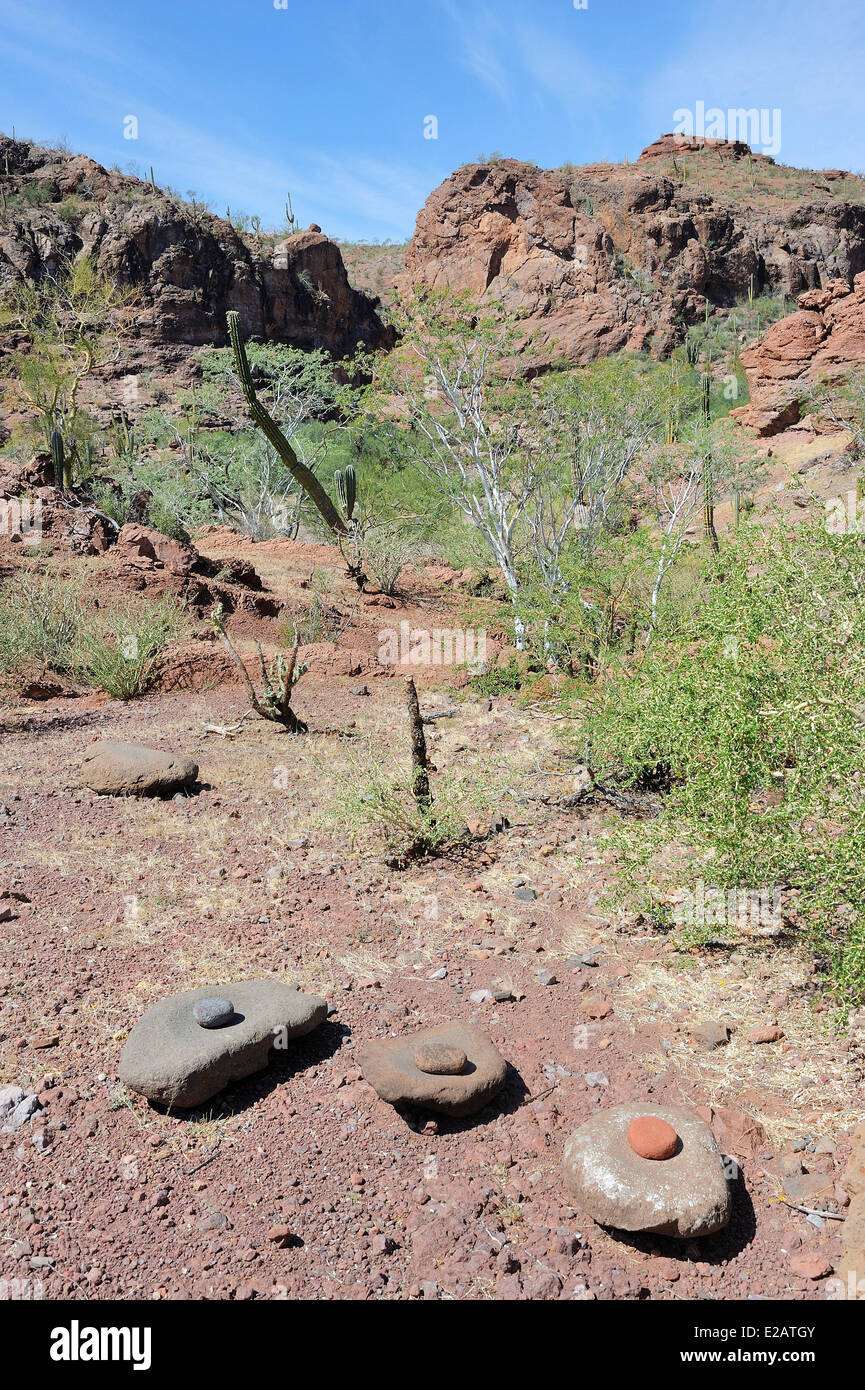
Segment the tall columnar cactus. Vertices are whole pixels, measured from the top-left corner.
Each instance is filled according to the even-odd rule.
[[[64,443],[62,435],[58,430],[53,430],[50,439],[50,443],[53,465],[55,485],[60,490],[64,489],[67,473]]]
[[[337,470],[334,475],[334,480],[347,520],[352,522],[357,493],[356,486],[356,476],[354,466],[349,464],[344,470]]]
[[[703,372],[700,379],[701,395],[701,421],[704,426],[708,426],[710,422],[710,396],[711,386],[709,374],[707,372]]]
[[[703,476],[703,509],[704,531],[706,539],[710,541],[712,549],[716,553],[719,549],[719,543],[714,521],[714,501],[713,464],[711,448],[707,440]],[[710,379],[708,373],[703,372],[701,376],[701,423],[707,430],[710,423]]]
[[[710,542],[712,550],[717,553],[719,549],[719,542],[714,522],[714,493],[711,460],[711,456],[707,456],[704,468],[703,483],[703,518],[705,539]]]
[[[275,449],[297,482],[313,503],[326,523],[338,538],[347,534],[347,525],[323,487],[312,471],[297,458],[287,438],[258,398],[252,378],[238,314],[232,310],[227,316],[229,334],[239,381],[250,413],[255,423]]]

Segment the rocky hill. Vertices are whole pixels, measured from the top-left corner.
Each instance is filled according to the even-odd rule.
[[[546,170],[512,159],[463,166],[431,194],[421,212],[406,254],[405,286],[443,286],[495,297],[524,316],[538,346],[532,366],[545,367],[557,362],[580,363],[627,347],[666,354],[707,310],[726,308],[750,295],[796,296],[840,278],[849,283],[865,266],[865,180],[840,170],[802,171],[778,165],[739,142],[705,140],[683,144],[666,135],[644,150],[636,164],[601,164]]]
[[[241,233],[227,220],[140,179],[106,169],[89,158],[0,136],[0,288],[19,279],[33,280],[81,251],[92,255],[96,269],[118,285],[136,288],[139,305],[126,365],[134,369],[136,358],[180,362],[190,347],[225,343],[225,312],[237,309],[248,334],[305,348],[322,347],[339,356],[353,351],[359,340],[374,348],[390,342],[373,298],[351,287],[339,248],[315,225],[278,241]]]

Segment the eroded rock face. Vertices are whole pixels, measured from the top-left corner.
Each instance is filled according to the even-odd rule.
[[[241,235],[227,220],[169,196],[144,181],[105,168],[83,155],[72,156],[1,136],[0,161],[9,170],[4,186],[11,207],[0,215],[0,286],[58,271],[64,260],[84,252],[92,256],[97,270],[119,286],[136,288],[140,296],[133,334],[146,343],[152,357],[153,346],[225,344],[227,310],[238,310],[246,334],[301,347],[324,347],[340,357],[352,353],[360,340],[372,347],[387,346],[392,339],[376,313],[376,302],[350,287],[339,247],[318,230],[295,233],[269,252],[251,236]],[[19,193],[37,188],[42,201],[34,207],[17,201]],[[65,202],[65,217],[55,210]]]
[[[118,1075],[123,1084],[156,1103],[183,1109],[201,1105],[229,1084],[267,1067],[271,1050],[313,1030],[327,1017],[327,1001],[270,978],[223,985],[210,985],[171,996],[153,1005],[133,1028],[122,1052]],[[215,1027],[202,1026],[195,1018],[195,1005],[217,997],[232,1001],[235,1021]]]
[[[602,1225],[634,1232],[639,1231],[685,1238],[711,1234],[727,1225],[731,1211],[731,1198],[721,1157],[709,1126],[687,1109],[671,1106],[655,1107],[650,1111],[638,1103],[630,1103],[594,1116],[571,1136],[564,1149],[564,1177],[578,1207]],[[674,1154],[666,1158],[640,1156],[628,1141],[628,1132],[633,1123],[652,1116],[674,1130],[680,1142]]]
[[[804,385],[821,377],[834,378],[865,364],[865,274],[857,274],[852,287],[844,279],[834,279],[823,289],[808,291],[798,296],[798,311],[776,322],[759,342],[741,353],[741,359],[749,386],[750,404],[731,411],[732,417],[761,436],[771,436],[797,422],[800,417],[799,396]]]
[[[106,795],[165,796],[191,788],[198,776],[198,765],[189,757],[165,752],[135,744],[102,740],[90,746],[81,762],[81,784],[98,793]]]
[[[380,1039],[367,1043],[357,1059],[364,1077],[383,1100],[395,1105],[414,1105],[454,1117],[466,1116],[483,1108],[499,1093],[506,1079],[507,1064],[487,1036],[474,1026],[454,1022],[402,1037]],[[453,1070],[461,1056],[465,1060],[460,1071]],[[445,1066],[452,1069],[435,1071],[426,1069]]]
[[[865,268],[865,207],[844,200],[841,192],[817,175],[802,173],[795,189],[788,189],[784,172],[740,142],[695,142],[683,149],[668,135],[646,149],[635,165],[598,164],[575,169],[545,170],[514,160],[463,166],[431,194],[420,214],[406,257],[405,287],[428,285],[493,297],[526,316],[526,329],[533,332],[538,351],[525,361],[525,371],[542,369],[558,362],[579,363],[626,348],[668,352],[709,305],[730,306],[753,291],[793,296],[840,276],[848,280]]]
[[[128,594],[146,591],[149,598],[159,599],[168,594],[201,614],[210,612],[220,603],[224,614],[247,613],[259,618],[275,617],[283,606],[281,600],[264,588],[260,577],[250,563],[233,557],[214,560],[199,553],[189,542],[168,537],[152,527],[136,522],[129,522],[111,536],[113,541],[98,572],[98,581],[109,602]],[[53,522],[55,514],[70,515],[69,509],[51,507],[42,512]],[[54,537],[53,523],[49,534]]]

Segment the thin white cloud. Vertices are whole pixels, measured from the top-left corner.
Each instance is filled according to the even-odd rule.
[[[456,59],[505,104],[512,105],[514,91],[518,90],[523,101],[533,95],[541,108],[551,101],[573,122],[591,123],[620,95],[620,81],[611,71],[586,57],[577,45],[546,29],[534,20],[527,20],[525,6],[501,5],[494,11],[488,7],[458,7],[454,0],[441,0],[450,19],[457,42]]]
[[[125,63],[124,57],[115,50],[108,47],[92,31],[70,22],[68,9],[61,10],[44,3],[36,6],[31,3],[22,4],[15,0],[2,0],[0,11],[0,32],[5,29],[25,40],[32,47],[38,44],[43,50],[47,47],[86,56],[107,64],[117,65]]]
[[[534,82],[563,108],[572,120],[591,119],[620,96],[621,80],[593,61],[586,58],[574,44],[565,42],[533,24],[521,24],[516,29],[517,53],[525,69]]]
[[[117,132],[118,139],[84,151],[106,163],[146,162],[154,165],[157,179],[174,184],[182,194],[193,187],[222,211],[225,205],[261,215],[265,224],[281,222],[287,192],[291,194],[295,210],[303,220],[320,222],[330,234],[346,238],[385,237],[400,241],[412,233],[415,218],[428,193],[449,171],[431,171],[429,180],[422,180],[415,169],[396,162],[377,160],[347,150],[337,155],[309,147],[292,146],[289,158],[279,150],[284,137],[277,125],[262,152],[260,130],[247,143],[179,119],[129,93],[143,83],[138,75],[128,87],[99,79],[76,63],[76,30],[70,30],[63,37],[64,57],[54,58],[41,48],[36,51],[15,39],[0,38],[0,58],[76,92],[76,100],[85,100],[89,123],[95,118]],[[130,113],[139,119],[139,140],[123,141],[121,131],[123,118]],[[39,139],[54,139],[56,132],[27,132]],[[121,79],[123,70],[106,68]]]
[[[506,65],[496,50],[507,39],[500,15],[485,7],[469,15],[452,0],[443,0],[443,7],[449,16],[457,37],[457,60],[506,105],[511,102],[511,87]]]

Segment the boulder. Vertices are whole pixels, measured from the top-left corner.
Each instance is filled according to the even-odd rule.
[[[0,1089],[0,1123],[5,1122],[8,1117],[25,1098],[25,1091],[18,1085],[8,1085]]]
[[[691,1035],[698,1047],[707,1052],[728,1044],[730,1035],[730,1027],[721,1021],[717,1020],[709,1020],[698,1025],[691,1030]]]
[[[506,1079],[507,1065],[488,1037],[472,1025],[455,1022],[400,1037],[375,1040],[366,1044],[357,1060],[364,1077],[382,1099],[394,1105],[414,1105],[453,1117],[463,1117],[482,1109],[500,1092]],[[459,1071],[453,1070],[461,1060],[463,1065]]]
[[[197,988],[163,999],[150,1008],[131,1031],[120,1058],[119,1079],[130,1089],[160,1104],[181,1109],[199,1106],[231,1083],[266,1068],[272,1048],[281,1050],[289,1040],[312,1031],[327,1017],[327,1001],[273,979],[261,979]],[[233,1021],[218,1027],[202,1026],[194,1017],[197,1003],[219,997],[233,1004]]]
[[[638,1103],[629,1103],[594,1116],[568,1139],[564,1152],[564,1176],[577,1205],[601,1225],[625,1230],[686,1238],[711,1234],[727,1225],[731,1210],[731,1198],[722,1160],[709,1126],[686,1108],[671,1106],[655,1107],[650,1111]],[[653,1117],[674,1130],[680,1143],[669,1158],[642,1157],[627,1139],[632,1123]]]
[[[742,352],[741,358],[749,388],[749,404],[729,412],[738,422],[762,436],[772,436],[800,420],[800,399],[810,383],[822,378],[836,378],[865,365],[865,276],[864,272],[856,275],[851,288],[845,279],[833,279],[823,288],[806,291],[798,295],[798,310],[773,324],[759,342]]]
[[[752,1116],[745,1112],[728,1107],[701,1106],[696,1108],[698,1118],[704,1119],[710,1126],[717,1143],[724,1153],[752,1159],[767,1147],[767,1136],[761,1124]]]
[[[82,759],[81,784],[100,794],[113,795],[165,796],[190,788],[198,777],[198,765],[191,758],[135,744],[103,740],[92,745]]]
[[[185,576],[191,573],[199,558],[194,548],[167,536],[155,529],[138,523],[129,522],[120,529],[116,543],[116,554],[121,559],[132,563],[141,558],[165,567],[173,574]]]
[[[15,1133],[22,1129],[27,1122],[40,1110],[41,1104],[34,1092],[23,1095],[4,1115],[4,1121],[0,1133]],[[9,1090],[14,1091],[20,1088],[9,1088]],[[8,1105],[8,1095],[6,1103]]]

